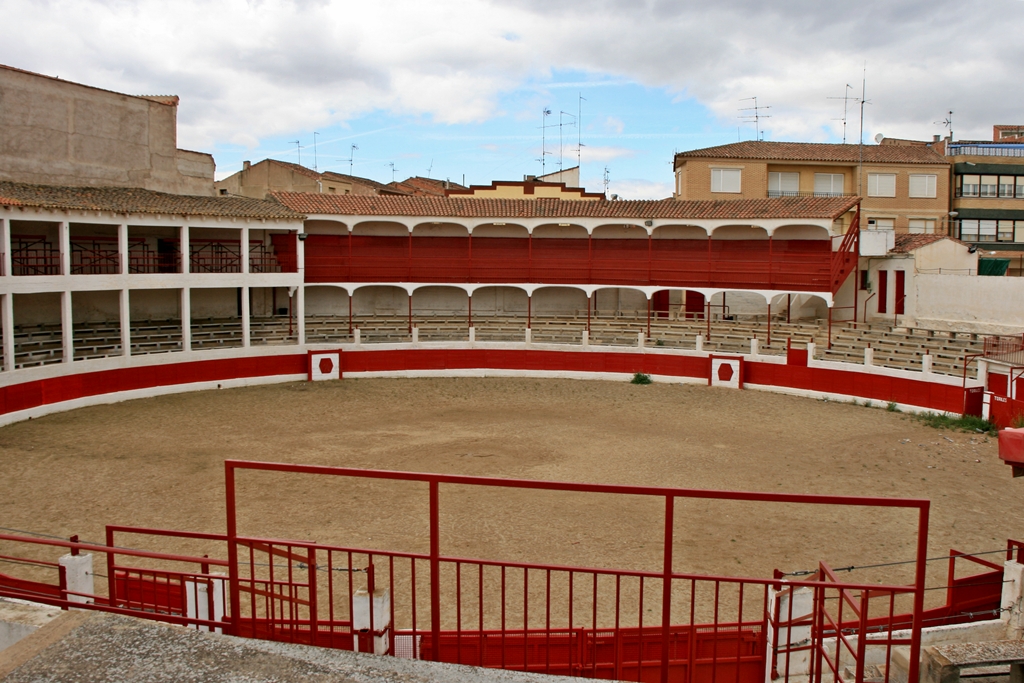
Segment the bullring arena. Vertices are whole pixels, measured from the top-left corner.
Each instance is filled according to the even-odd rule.
[[[4,368],[0,375],[0,456],[3,460],[0,595],[61,607],[113,613],[253,639],[530,672],[628,680],[733,683],[778,680],[903,682],[918,679],[927,649],[976,637],[991,641],[1021,629],[1020,501],[989,429],[1021,424],[1024,405],[1016,396],[1024,347],[1020,337],[986,337],[959,325],[927,330],[902,319],[896,291],[892,319],[869,319],[857,280],[861,209],[857,197],[785,197],[759,200],[622,202],[276,194],[270,200],[174,195],[131,188],[62,188],[0,182],[0,324]],[[931,412],[972,418],[985,429],[937,431],[914,417]],[[989,664],[1019,666],[1008,654]]]

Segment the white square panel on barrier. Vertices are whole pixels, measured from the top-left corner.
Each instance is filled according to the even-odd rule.
[[[331,352],[311,352],[309,356],[309,381],[338,380],[341,376],[340,352],[335,351]]]
[[[742,388],[742,383],[741,379],[742,371],[742,360],[737,358],[719,358],[711,357],[711,373],[709,385],[734,388]]]

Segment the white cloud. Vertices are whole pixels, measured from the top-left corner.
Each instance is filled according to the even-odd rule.
[[[337,124],[376,109],[425,116],[442,123],[480,122],[497,115],[499,96],[528,82],[543,81],[554,69],[577,70],[608,82],[635,82],[701,101],[731,127],[736,124],[741,99],[755,95],[772,110],[765,124],[775,138],[818,140],[839,129],[843,103],[826,98],[841,95],[849,82],[859,94],[861,68],[868,64],[867,133],[919,138],[942,130],[936,124],[952,108],[958,137],[986,137],[992,124],[1018,122],[1024,109],[1024,89],[1017,86],[1024,48],[1019,38],[1019,0],[902,0],[839,4],[800,0],[783,4],[733,0],[697,4],[672,0],[596,0],[583,4],[561,0],[460,0],[456,1],[380,0],[370,3],[347,0],[177,0],[0,0],[0,14],[9,28],[0,47],[1,63],[123,92],[180,94],[180,145],[200,149],[228,141],[249,147],[265,136]],[[856,135],[857,109],[849,111],[852,137]]]
[[[672,195],[673,188],[670,183],[661,183],[639,179],[627,179],[618,181],[612,180],[609,184],[609,194],[616,194],[622,199],[630,200],[653,199],[664,199]]]

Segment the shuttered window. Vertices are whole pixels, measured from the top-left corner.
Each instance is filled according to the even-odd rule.
[[[936,185],[937,175],[913,174],[909,176],[909,196],[913,198],[936,198]]]
[[[720,193],[741,193],[741,169],[711,169],[711,192]]]
[[[868,173],[868,196],[873,197],[896,197],[896,174],[884,174]]]

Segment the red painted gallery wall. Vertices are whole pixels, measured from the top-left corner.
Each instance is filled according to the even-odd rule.
[[[342,373],[423,370],[487,369],[611,373],[635,373],[708,379],[710,363],[708,358],[656,353],[615,353],[513,349],[392,349],[348,351],[342,353]],[[233,379],[307,374],[308,356],[297,354],[196,361],[92,372],[32,381],[0,388],[0,415],[81,398],[111,393],[201,382],[222,381]],[[883,402],[892,401],[945,412],[960,413],[964,410],[964,391],[959,387],[913,379],[895,378],[871,373],[749,361],[744,363],[744,383],[848,395]]]

